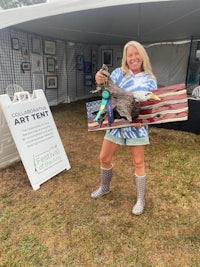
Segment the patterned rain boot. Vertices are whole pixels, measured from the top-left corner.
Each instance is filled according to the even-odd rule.
[[[91,193],[91,197],[94,198],[99,198],[106,194],[108,194],[110,191],[110,184],[112,177],[112,167],[109,169],[107,169],[101,168],[101,180],[100,187],[95,191]]]
[[[135,215],[139,215],[143,213],[145,205],[145,194],[146,178],[146,174],[143,176],[137,176],[135,173],[135,178],[137,194],[137,201],[135,205],[134,205],[132,209],[132,213]]]

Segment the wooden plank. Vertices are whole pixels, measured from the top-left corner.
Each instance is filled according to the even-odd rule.
[[[131,122],[124,119],[115,119],[113,123],[110,125],[106,116],[101,126],[99,124],[97,121],[94,121],[96,111],[97,113],[101,104],[101,100],[93,101],[86,103],[87,114],[88,126],[88,131],[93,131],[125,127],[137,125],[138,123],[143,124],[154,124],[171,122],[180,121],[184,121],[188,119],[188,104],[187,93],[185,88],[185,84],[177,84],[179,85],[174,85],[161,88],[153,91],[161,100],[153,100],[141,102],[141,109],[139,117]]]

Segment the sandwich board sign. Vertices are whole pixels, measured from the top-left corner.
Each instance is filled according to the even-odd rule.
[[[23,164],[33,189],[35,190],[39,189],[41,184],[53,177],[65,169],[68,170],[71,168],[68,158],[62,143],[58,132],[56,126],[43,90],[35,90],[32,95],[25,91],[16,93],[15,92],[13,101],[11,101],[10,97],[6,94],[0,96],[0,104],[9,128],[13,138]]]

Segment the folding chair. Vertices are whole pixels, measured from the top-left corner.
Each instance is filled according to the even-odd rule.
[[[10,84],[6,87],[5,92],[5,93],[9,95],[12,100],[14,96],[14,93],[19,92],[25,91],[24,90],[20,85],[16,84]]]

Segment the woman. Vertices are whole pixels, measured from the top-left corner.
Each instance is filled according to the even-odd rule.
[[[135,178],[137,193],[137,201],[132,210],[132,214],[139,215],[143,213],[145,205],[145,195],[146,177],[144,155],[145,145],[149,144],[148,127],[146,126],[139,125],[136,127],[127,127],[107,130],[103,142],[100,154],[101,178],[100,187],[90,195],[93,198],[98,198],[110,192],[110,184],[112,177],[112,157],[120,145],[125,145],[130,146],[132,156],[132,160],[135,170]],[[156,79],[152,71],[149,58],[143,46],[139,43],[135,41],[129,41],[124,47],[121,67],[114,70],[111,75],[111,78],[113,82],[126,91],[133,92],[133,97],[135,92],[147,92],[156,89],[157,87]],[[105,77],[99,70],[95,77],[97,84],[101,84],[105,82]]]

